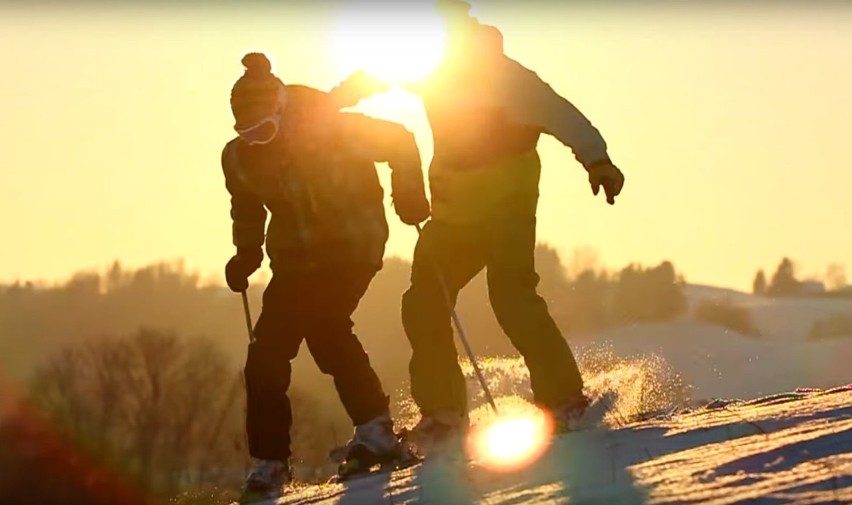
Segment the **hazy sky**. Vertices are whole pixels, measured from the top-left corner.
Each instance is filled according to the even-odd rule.
[[[632,261],[650,265],[670,258],[689,281],[747,289],[757,268],[773,269],[785,254],[798,262],[803,274],[822,274],[831,262],[852,266],[852,136],[852,8],[831,2],[709,2],[688,7],[662,2],[634,6],[626,2],[558,8],[549,3],[475,1],[478,16],[503,30],[507,54],[532,69],[580,108],[606,136],[613,159],[627,175],[624,191],[613,208],[591,195],[584,173],[569,150],[548,136],[539,143],[544,165],[538,237],[568,255],[578,245],[597,248],[604,266],[619,268]],[[346,76],[339,3],[310,8],[282,1],[234,6],[219,1],[212,7],[99,7],[94,4],[0,4],[0,137],[0,283],[20,279],[62,279],[81,269],[104,269],[113,259],[134,267],[161,260],[184,259],[187,266],[205,276],[219,275],[232,252],[228,198],[219,162],[222,145],[232,137],[228,91],[241,72],[240,57],[250,49],[266,50],[283,80],[327,89]],[[373,98],[359,109],[402,122],[415,132],[426,160],[431,156],[431,137],[416,99]],[[387,253],[409,257],[417,232],[401,225],[388,208],[392,231]],[[360,11],[367,32],[379,37],[388,24],[370,14],[378,6],[371,2]],[[398,16],[396,33],[417,32],[420,16]]]

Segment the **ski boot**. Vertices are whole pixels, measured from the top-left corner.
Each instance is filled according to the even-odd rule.
[[[344,481],[355,477],[378,472],[391,471],[416,464],[419,460],[406,446],[393,431],[393,424],[389,416],[383,415],[356,427],[353,439],[343,448],[332,453],[332,458],[340,461],[337,474],[331,481],[338,482]]]
[[[409,431],[401,431],[401,438],[412,447],[417,454],[423,456],[437,454],[453,455],[464,454],[466,449],[466,441],[469,428],[469,421],[467,417],[447,412],[440,412],[433,415],[424,415],[415,427]]]
[[[554,420],[554,431],[556,435],[597,427],[603,422],[605,416],[614,404],[614,395],[610,393],[605,393],[591,399],[583,395],[564,403],[550,411]]]
[[[254,459],[252,468],[246,480],[243,491],[237,503],[242,505],[279,498],[282,494],[282,487],[292,481],[292,473],[288,462],[285,461]]]

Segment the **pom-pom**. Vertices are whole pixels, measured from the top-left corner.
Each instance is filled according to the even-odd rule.
[[[255,75],[267,74],[271,73],[271,64],[268,58],[263,53],[253,52],[245,55],[241,61],[246,70],[246,74]]]

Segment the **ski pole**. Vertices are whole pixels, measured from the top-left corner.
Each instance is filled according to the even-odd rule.
[[[249,341],[250,343],[254,342],[254,337],[252,327],[250,311],[247,295],[245,290],[241,292],[246,322],[248,333]]]
[[[480,369],[475,356],[467,338],[456,310],[450,296],[449,291],[436,259],[433,255],[430,255],[435,273],[442,290],[447,308],[450,310],[452,320],[456,328],[458,336],[462,343],[470,360],[475,373],[482,388],[486,398],[495,415],[500,415],[495,401]],[[415,227],[419,236],[422,236],[422,229],[420,225],[416,223]]]

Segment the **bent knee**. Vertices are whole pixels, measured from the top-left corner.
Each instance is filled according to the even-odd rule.
[[[250,345],[248,350],[244,373],[247,386],[252,387],[268,387],[272,388],[287,387],[291,367],[290,358],[285,358],[278,353],[270,352],[262,346],[258,346],[256,341]]]
[[[522,306],[543,304],[544,300],[538,293],[535,286],[519,284],[501,283],[491,283],[489,286],[489,298],[494,310],[501,312],[514,309]]]
[[[317,366],[322,373],[333,376],[351,369],[358,369],[369,366],[369,358],[359,340],[353,334],[342,336],[335,336],[335,338],[313,338],[308,340],[308,348]]]

